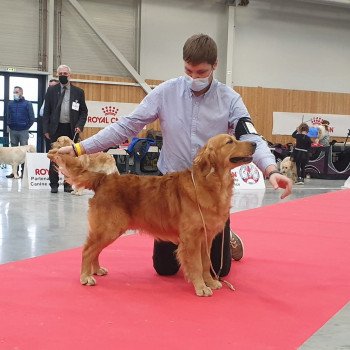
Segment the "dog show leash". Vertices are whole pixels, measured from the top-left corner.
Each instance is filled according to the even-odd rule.
[[[72,139],[73,143],[77,142],[75,140],[77,134],[79,134],[78,130],[77,132],[76,130],[75,133],[73,137],[73,141]]]
[[[206,228],[206,226],[203,214],[198,200],[196,183],[195,182],[193,172],[191,169],[191,178],[194,186],[196,199],[198,208],[202,221],[205,234],[206,250],[206,252],[210,262],[210,267],[215,279],[227,285],[230,290],[235,291],[235,289],[231,283],[223,279],[219,276],[221,272],[223,266],[223,262],[224,240],[224,227],[222,231],[221,253],[220,266],[218,274],[215,271],[213,267],[209,251],[208,242],[208,236]]]

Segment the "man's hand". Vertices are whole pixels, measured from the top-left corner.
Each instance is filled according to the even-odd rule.
[[[45,138],[49,140],[50,140],[50,136],[49,133],[44,133]]]
[[[270,175],[269,180],[269,181],[275,190],[279,188],[283,188],[285,190],[284,191],[281,196],[281,200],[291,194],[292,190],[292,180],[287,177],[284,175],[278,173],[274,173]]]
[[[59,148],[57,151],[57,153],[62,154],[67,154],[72,156],[76,156],[72,146],[66,146]]]
[[[81,129],[78,127],[76,127],[75,130],[76,133],[81,133]]]

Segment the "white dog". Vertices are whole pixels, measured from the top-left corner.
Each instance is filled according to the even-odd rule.
[[[24,145],[26,146],[8,147],[1,147],[0,150],[0,164],[8,164],[12,166],[12,173],[14,177],[15,178],[19,178],[17,171],[17,169],[19,165],[24,163],[25,161],[26,154],[27,152],[31,153],[35,153],[36,151],[35,147],[32,145]]]
[[[296,163],[290,160],[290,157],[288,156],[283,159],[280,164],[280,172],[284,175],[291,179],[295,182],[297,178],[297,174]]]

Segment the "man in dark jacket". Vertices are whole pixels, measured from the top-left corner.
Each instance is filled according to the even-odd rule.
[[[10,130],[10,142],[12,147],[28,145],[29,133],[29,129],[33,124],[35,119],[34,114],[32,103],[26,100],[23,95],[23,89],[19,86],[15,86],[13,93],[13,101],[10,101],[8,106],[7,121],[8,126]],[[13,173],[5,177],[9,178],[13,178],[14,177]],[[24,164],[22,164],[22,177],[23,175]]]
[[[71,69],[65,65],[60,65],[57,70],[57,73],[60,83],[54,86],[49,86],[45,98],[45,103],[43,119],[43,130],[45,138],[52,143],[56,141],[61,136],[67,136],[76,141],[86,122],[88,110],[85,101],[85,95],[83,90],[75,86],[70,83]],[[54,167],[54,163],[50,162],[49,176],[50,180],[51,193],[58,193],[58,174]],[[64,192],[71,192],[72,190],[69,184],[64,183]]]

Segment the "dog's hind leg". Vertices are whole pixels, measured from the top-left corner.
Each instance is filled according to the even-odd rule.
[[[19,178],[18,171],[19,163],[15,162],[11,164],[12,168],[12,174],[15,176],[13,177],[17,179]]]
[[[183,269],[186,278],[193,283],[195,290],[196,295],[201,296],[210,296],[213,294],[211,288],[206,285],[203,278],[203,269],[201,255],[201,246],[200,237],[196,237],[193,232],[188,232],[185,234],[182,232],[180,236],[180,241],[179,246],[177,250],[177,256],[180,263]]]
[[[201,243],[201,244],[202,266],[203,264],[203,278],[205,282],[206,285],[212,289],[220,289],[222,286],[221,282],[213,278],[211,272],[211,266],[210,255],[212,243],[212,240],[206,244],[205,237]]]

